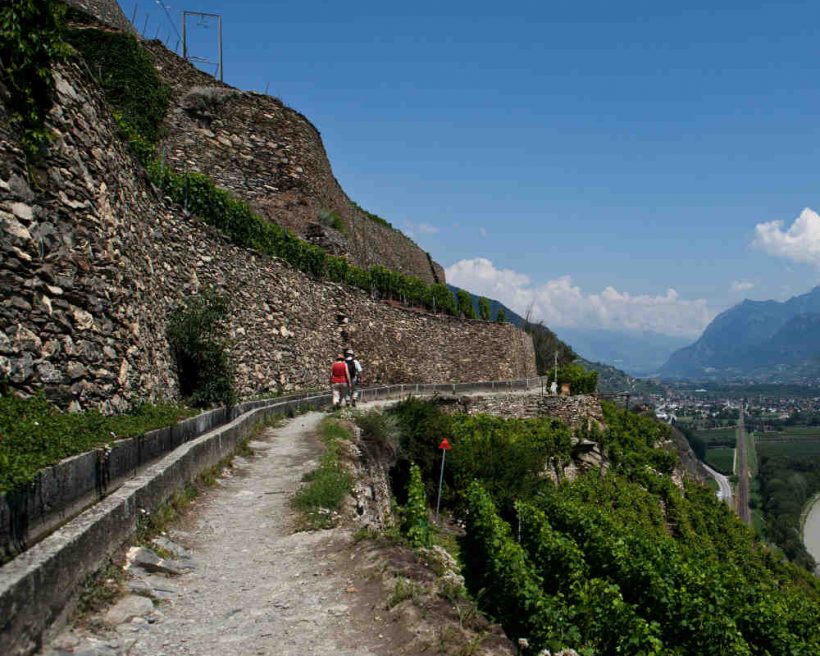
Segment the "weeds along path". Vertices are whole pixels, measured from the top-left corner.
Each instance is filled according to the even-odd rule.
[[[314,412],[294,418],[282,427],[266,429],[251,445],[256,455],[249,459],[239,459],[231,476],[221,479],[219,487],[203,496],[191,513],[169,532],[171,538],[191,549],[193,570],[168,580],[170,592],[149,620],[123,623],[108,634],[114,642],[99,633],[101,654],[223,656],[332,654],[342,656],[369,656],[375,653],[363,644],[362,634],[354,635],[350,615],[351,594],[346,594],[345,563],[335,562],[344,555],[344,536],[337,530],[293,533],[293,512],[288,504],[304,473],[314,467],[323,447],[312,435],[325,414]],[[74,653],[57,649],[54,653]]]

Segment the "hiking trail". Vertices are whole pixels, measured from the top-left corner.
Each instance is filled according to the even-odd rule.
[[[147,598],[129,593],[104,615],[111,625],[122,619],[112,630],[100,631],[98,621],[89,629],[66,629],[44,653],[55,656],[65,654],[155,656],[169,655],[214,656],[262,654],[364,656],[379,654],[367,645],[379,639],[355,630],[350,581],[345,579],[346,565],[338,560],[350,557],[342,547],[350,539],[343,529],[295,533],[289,501],[305,473],[314,467],[323,447],[313,435],[325,413],[313,412],[294,418],[281,427],[265,429],[250,445],[256,456],[235,459],[234,466],[220,477],[218,487],[195,501],[191,510],[167,532],[172,545],[183,545],[189,569],[179,576],[167,577],[152,574],[147,579],[164,603],[150,609]]]

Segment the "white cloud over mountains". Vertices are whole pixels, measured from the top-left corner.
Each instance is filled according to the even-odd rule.
[[[755,287],[755,283],[748,281],[733,281],[730,286],[730,292],[735,293],[741,293],[749,290]]]
[[[663,296],[633,295],[609,286],[599,293],[584,293],[567,274],[540,284],[533,284],[528,276],[510,269],[498,269],[486,257],[460,260],[446,270],[447,281],[452,284],[501,301],[523,316],[531,306],[533,320],[542,320],[549,326],[601,328],[615,330],[649,330],[665,334],[690,337],[698,335],[714,316],[704,299],[689,300],[681,299],[675,289],[669,289]]]
[[[798,262],[812,264],[820,266],[820,216],[810,208],[805,208],[788,228],[784,230],[784,221],[780,220],[761,223],[756,225],[755,230],[756,236],[752,245],[771,255],[786,258]]]

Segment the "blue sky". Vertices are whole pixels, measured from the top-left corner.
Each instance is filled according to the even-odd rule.
[[[336,175],[351,198],[408,232],[445,267],[451,280],[480,293],[490,293],[520,310],[529,305],[548,323],[640,329],[694,336],[714,313],[744,298],[786,298],[820,283],[820,217],[805,214],[801,223],[793,223],[805,207],[820,209],[820,46],[815,27],[820,21],[820,4],[813,2],[550,2],[418,1],[414,3],[213,1],[185,0],[184,9],[223,13],[226,81],[243,89],[266,90],[309,117],[321,131]],[[137,27],[150,15],[147,36],[171,34],[171,27],[155,2],[137,0]],[[194,52],[204,54],[215,32],[194,28]],[[169,12],[178,21],[182,0],[169,0]],[[135,2],[122,0],[123,10],[131,17]]]

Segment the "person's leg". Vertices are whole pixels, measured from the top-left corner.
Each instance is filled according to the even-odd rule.
[[[332,402],[334,407],[339,407],[341,403],[340,388],[339,384],[332,384]]]

